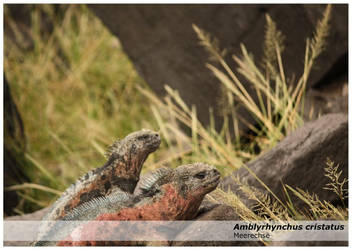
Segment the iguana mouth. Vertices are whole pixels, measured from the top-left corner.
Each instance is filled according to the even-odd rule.
[[[208,179],[210,180],[208,180],[203,183],[203,187],[207,190],[215,189],[219,183],[220,181],[220,177],[221,177],[219,173],[220,172],[215,172],[217,173],[213,176]]]
[[[212,184],[217,185],[219,183],[220,179],[220,175],[219,175],[212,177],[209,181],[210,184],[214,183]]]
[[[220,173],[219,175],[213,176],[211,177],[207,180],[202,183],[202,188],[204,188],[204,192],[208,193],[209,192],[210,192],[215,189],[218,185],[220,181]]]

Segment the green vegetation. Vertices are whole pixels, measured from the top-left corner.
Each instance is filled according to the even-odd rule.
[[[144,127],[160,131],[163,142],[160,150],[149,157],[143,171],[148,171],[165,165],[172,167],[185,163],[200,161],[215,165],[225,175],[241,167],[245,167],[254,175],[245,163],[271,148],[285,136],[303,124],[303,113],[305,88],[316,59],[326,46],[331,8],[329,4],[317,26],[312,39],[307,39],[303,71],[296,83],[288,84],[281,55],[284,49],[284,36],[268,15],[264,48],[264,58],[258,63],[242,44],[242,56],[231,56],[239,66],[236,72],[230,68],[224,58],[226,50],[220,49],[218,41],[194,25],[201,44],[210,54],[215,63],[206,65],[218,79],[223,91],[221,102],[225,122],[220,132],[214,129],[213,111],[209,110],[211,118],[210,126],[204,127],[197,118],[196,108],[187,106],[177,92],[166,85],[167,96],[162,100],[155,96],[138,76],[123,52],[119,43],[84,6],[70,4],[61,20],[56,18],[51,5],[38,5],[33,10],[32,16],[33,22],[31,33],[34,45],[34,51],[17,47],[5,38],[5,69],[16,101],[24,121],[28,144],[26,157],[33,164],[26,169],[32,182],[9,188],[18,191],[25,202],[17,208],[18,212],[27,212],[47,205],[56,198],[59,193],[86,171],[104,163],[103,155],[105,148],[117,138]],[[304,191],[283,185],[288,201],[280,201],[262,181],[272,198],[238,180],[248,197],[258,202],[257,213],[253,213],[235,194],[218,189],[209,197],[233,205],[243,219],[253,219],[270,218],[274,219],[327,218],[347,219],[347,209],[337,209]],[[332,190],[343,200],[346,194],[343,188],[346,180],[339,180],[339,173],[332,162],[325,170],[332,184],[324,188]],[[54,29],[47,38],[38,31],[42,10],[52,19]],[[313,209],[309,212],[296,210],[290,202],[289,191],[303,200]],[[235,112],[239,107],[247,109],[259,126],[255,126]],[[253,91],[249,93],[237,76],[239,72],[252,87]],[[247,125],[252,135],[239,133],[239,122]],[[191,136],[186,135],[179,126],[179,122],[192,130]],[[253,100],[254,94],[258,101]]]
[[[31,14],[31,28],[29,32],[33,45],[33,49],[17,45],[5,36],[5,56],[4,65],[14,98],[22,116],[28,143],[26,157],[32,164],[25,169],[32,182],[31,186],[27,184],[17,187],[26,201],[17,211],[30,211],[46,205],[57,198],[58,191],[62,191],[85,172],[104,163],[104,151],[114,140],[143,127],[157,130],[144,96],[137,91],[136,86],[147,86],[137,74],[128,58],[123,52],[120,43],[84,5],[60,6],[58,13],[54,12],[54,5],[34,5]],[[43,14],[53,23],[53,29],[49,34],[40,30]],[[17,25],[5,9],[5,17],[10,23],[12,28],[18,29]],[[56,190],[51,192],[46,187]],[[151,157],[150,163],[156,159]],[[43,187],[33,186],[34,183]],[[20,42],[22,37],[16,37]],[[64,13],[63,18],[58,15]]]

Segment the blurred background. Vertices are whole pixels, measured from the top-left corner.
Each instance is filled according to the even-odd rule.
[[[36,183],[61,191],[69,184],[75,181],[77,177],[90,169],[103,165],[105,148],[118,138],[122,138],[131,132],[143,128],[158,130],[149,107],[148,100],[138,92],[136,86],[147,87],[144,81],[139,77],[130,61],[123,51],[119,42],[84,5],[32,5],[12,6],[6,5],[5,10],[5,71],[7,82],[5,80],[5,109],[11,111],[5,114],[5,162],[5,186],[23,183]],[[12,192],[5,192],[5,213],[9,214],[33,211],[48,204],[58,193],[51,190],[42,190],[25,186],[16,195]],[[146,165],[156,161],[152,155]]]

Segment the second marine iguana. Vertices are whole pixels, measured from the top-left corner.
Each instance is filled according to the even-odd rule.
[[[91,221],[83,225],[83,227],[75,228],[64,227],[60,228],[53,228],[49,234],[67,236],[64,241],[59,241],[56,245],[65,246],[113,245],[118,245],[122,242],[104,241],[74,241],[71,235],[82,235],[83,238],[87,239],[97,235],[103,238],[111,238],[119,230],[125,230],[121,227],[109,228],[100,224],[94,223],[94,221],[155,221],[188,220],[193,219],[196,215],[199,207],[205,195],[216,188],[220,179],[220,174],[214,167],[203,163],[195,163],[177,167],[176,169],[161,168],[144,178],[138,186],[134,195],[121,192],[113,193],[105,197],[96,198],[74,209],[73,212],[61,219],[64,221]],[[47,245],[56,244],[56,242],[38,242],[38,245]]]

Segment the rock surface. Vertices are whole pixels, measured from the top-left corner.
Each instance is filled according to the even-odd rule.
[[[340,179],[347,178],[348,174],[348,120],[347,115],[341,114],[330,114],[324,116],[317,120],[307,123],[287,137],[271,150],[246,165],[281,199],[285,200],[283,193],[282,183],[290,185],[292,187],[298,187],[302,189],[318,195],[321,200],[329,201],[336,204],[339,200],[335,193],[322,189],[329,180],[325,177],[323,168],[326,167],[326,160],[328,156],[335,164],[339,164],[339,168],[343,171]],[[247,180],[249,185],[254,186],[266,192],[259,182],[245,169],[242,168],[234,173],[239,175],[241,179]],[[229,187],[237,193],[238,187],[231,177],[226,177],[221,184],[225,191]],[[293,199],[294,205],[299,208],[303,206],[304,202],[298,199]],[[254,204],[249,199],[243,199],[244,203],[249,206]],[[292,193],[291,198],[295,197]]]
[[[29,220],[35,221],[36,220],[41,220],[48,211],[50,210],[51,206],[41,209],[29,214],[20,215],[7,217],[4,219],[9,220],[18,220],[22,221]]]
[[[272,246],[348,246],[348,242],[344,241],[309,241],[311,242],[303,241],[286,241],[280,242],[282,241],[276,241],[278,242],[273,242],[269,245]]]
[[[296,77],[302,72],[306,38],[311,37],[316,23],[325,9],[324,5],[218,5],[168,5],[164,4],[154,5],[87,5],[120,40],[126,52],[140,74],[154,91],[160,96],[165,95],[164,83],[179,91],[180,95],[188,105],[196,104],[199,119],[204,123],[208,123],[209,107],[215,108],[215,114],[219,114],[218,101],[220,94],[220,83],[204,65],[209,61],[209,54],[200,45],[195,33],[192,28],[193,23],[219,39],[222,48],[228,49],[228,61],[234,69],[236,65],[229,55],[235,54],[240,55],[240,43],[244,43],[258,61],[262,56],[262,51],[264,34],[265,14],[268,13],[277,24],[278,28],[285,34],[286,47],[283,56],[283,61],[285,65],[285,73],[289,78],[294,73]],[[332,11],[331,32],[328,43],[328,49],[318,58],[316,67],[309,79],[309,84],[313,85],[326,75],[337,62],[341,63],[341,58],[345,58],[348,50],[347,5],[333,5]],[[242,116],[249,119],[248,112],[244,109],[237,111]],[[342,68],[347,72],[346,59],[338,68]],[[214,118],[218,128],[221,123],[220,116]]]
[[[230,206],[221,204],[214,204],[209,210],[199,215],[196,219],[196,221],[212,221],[216,220],[221,221],[240,221],[241,219],[236,213],[234,209]],[[261,246],[265,245],[261,242],[251,241],[245,242],[247,241],[175,241],[170,245],[175,246]],[[184,240],[187,235],[194,237],[197,236],[201,233],[198,228],[196,224],[192,224],[182,231],[182,237]],[[220,230],[217,232],[220,237],[229,233],[226,230],[222,231]]]
[[[304,118],[305,121],[316,119],[321,115],[332,113],[341,113],[348,114],[348,75],[346,74],[332,80],[327,79],[328,81],[322,82],[313,88],[309,89],[306,93],[305,101]]]
[[[26,221],[26,220],[30,221],[41,220],[44,216],[50,209],[50,207],[46,207],[35,212],[29,214],[14,216],[6,217],[5,220],[13,220]],[[31,242],[27,241],[4,241],[4,246],[30,246]]]

